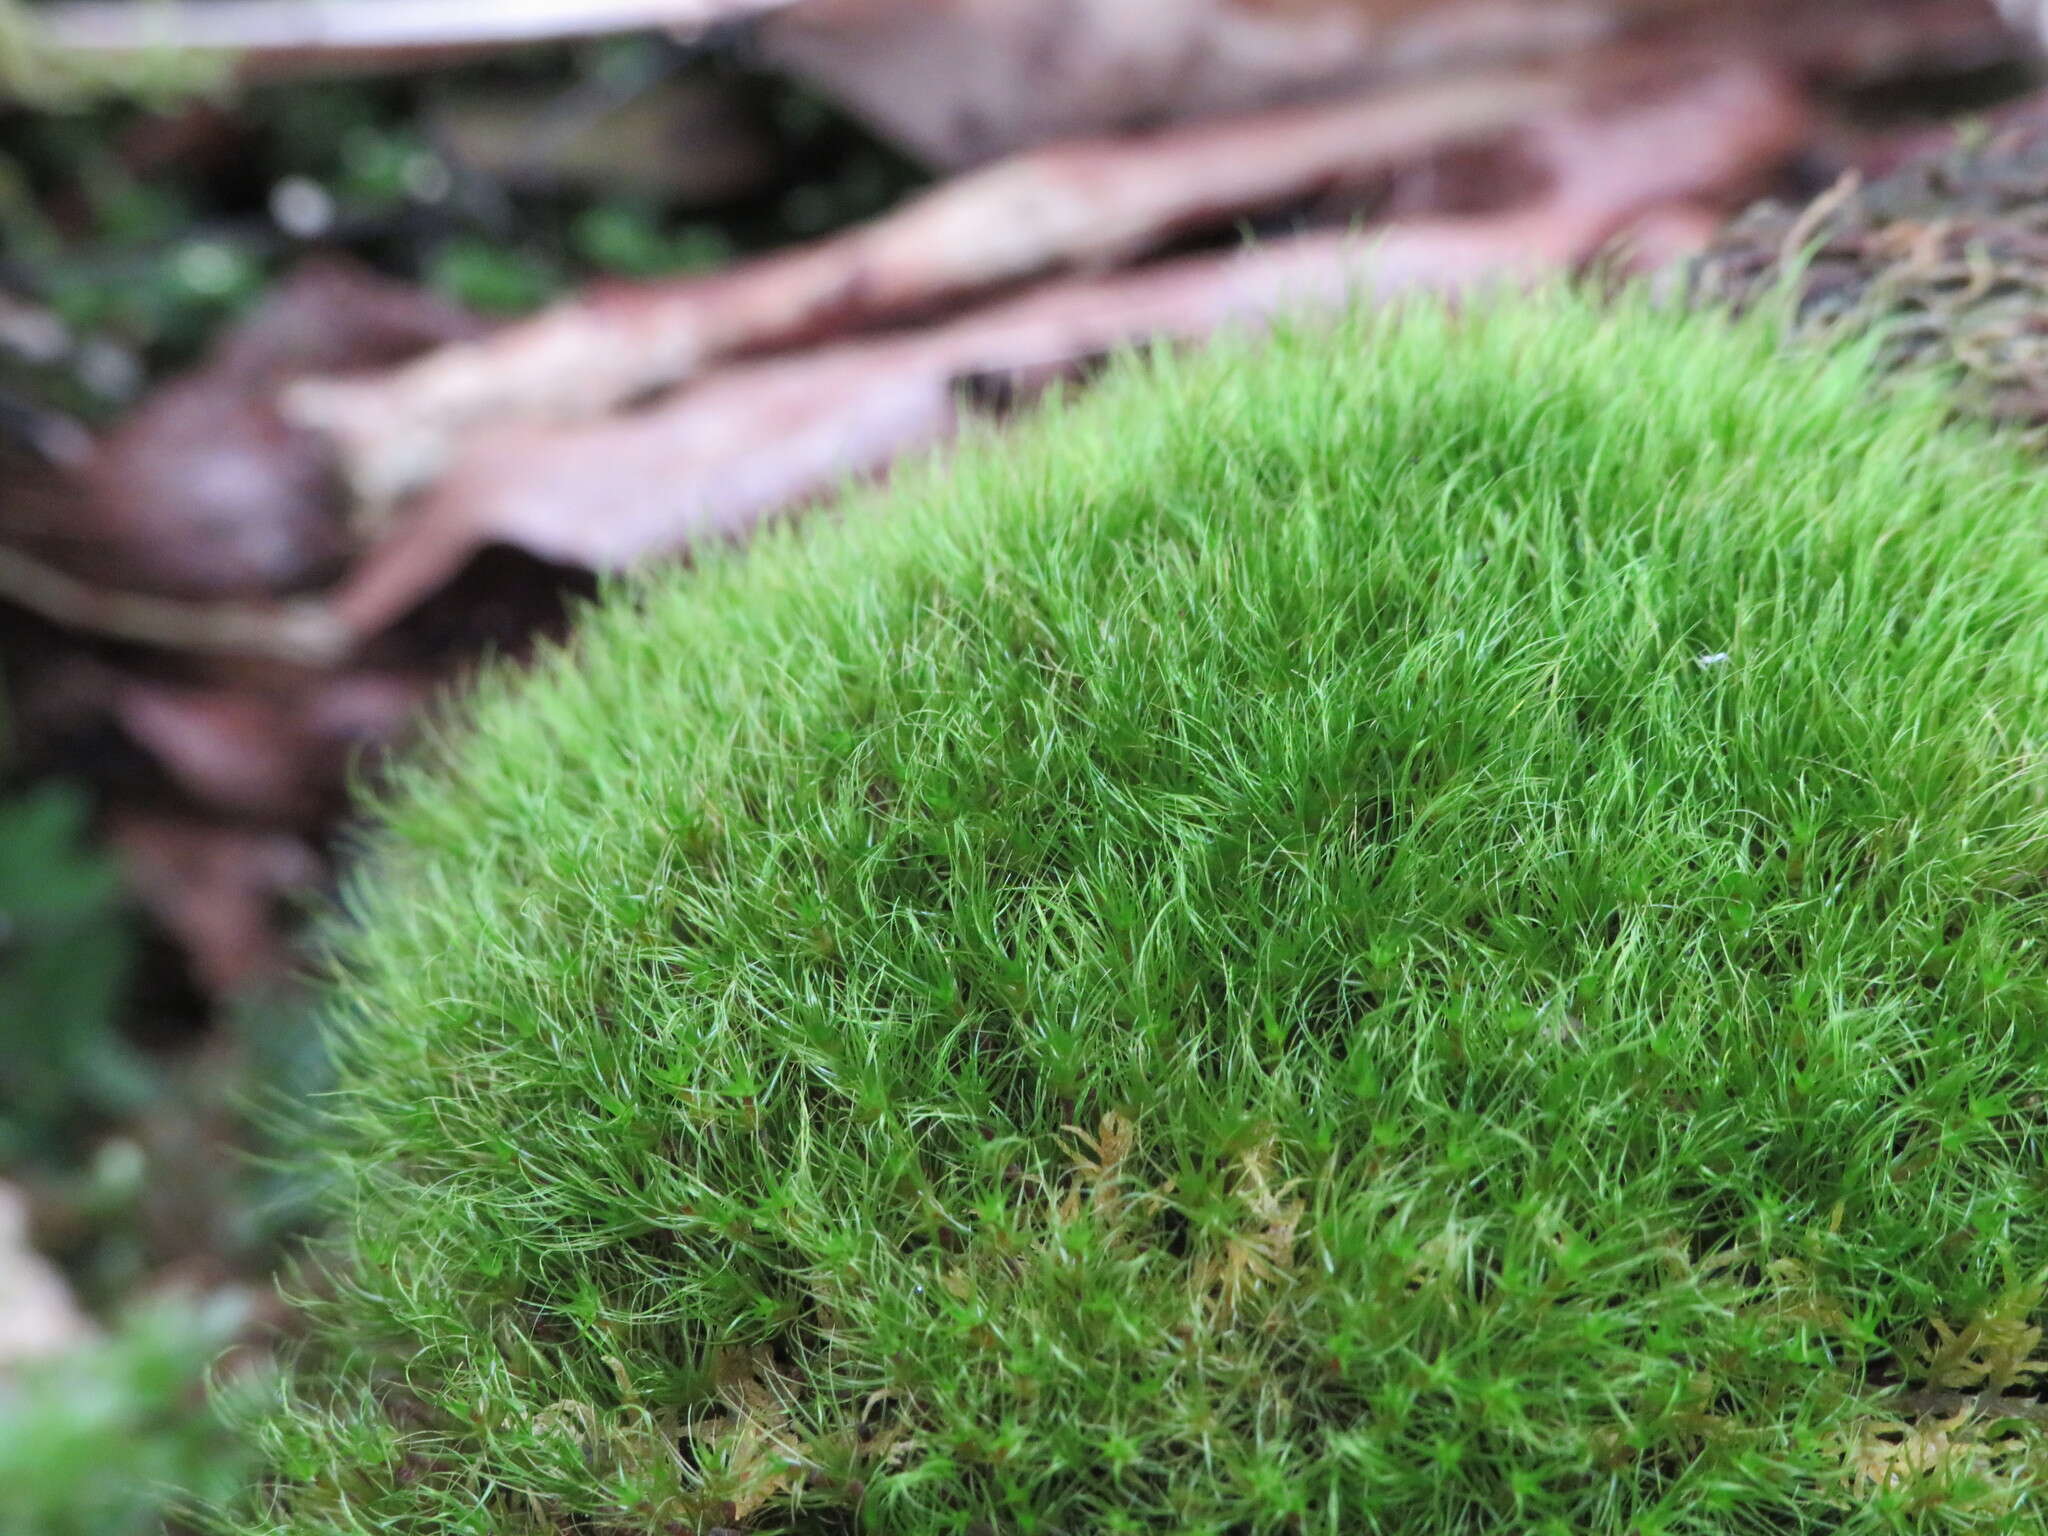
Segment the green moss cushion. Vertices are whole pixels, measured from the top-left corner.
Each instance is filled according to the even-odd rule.
[[[276,1480],[244,1531],[667,1536],[725,1528],[799,1533],[1678,1532],[2034,1528],[2028,1353],[2048,1251],[2048,499],[2017,457],[1943,425],[1940,399],[1908,389],[1875,406],[1857,361],[1783,363],[1767,330],[1552,298],[1451,319],[1430,310],[1138,366],[1024,435],[737,555],[615,595],[537,678],[500,681],[395,798],[343,942],[343,1089],[323,1145],[344,1173],[342,1277],[289,1405],[264,1430]]]

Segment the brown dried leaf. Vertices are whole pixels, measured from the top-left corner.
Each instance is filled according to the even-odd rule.
[[[714,1376],[729,1416],[702,1427],[697,1437],[703,1448],[706,1494],[730,1503],[732,1520],[744,1522],[773,1500],[801,1486],[812,1466],[803,1448],[794,1437],[788,1395],[790,1391],[764,1352],[727,1350],[714,1360]]]
[[[1075,1181],[1060,1204],[1060,1220],[1070,1222],[1078,1219],[1085,1207],[1105,1230],[1114,1227],[1122,1217],[1125,1199],[1124,1168],[1135,1146],[1135,1127],[1127,1116],[1113,1110],[1102,1116],[1093,1135],[1075,1125],[1065,1128],[1076,1144],[1069,1151]]]
[[[604,290],[485,339],[441,350],[384,378],[305,382],[287,391],[287,414],[333,439],[356,492],[377,509],[435,478],[464,431],[513,418],[574,419],[600,415],[734,356],[876,325],[1061,268],[1116,266],[1183,233],[1348,186],[1450,142],[1500,131],[1572,99],[1576,91],[1562,80],[1515,75],[1485,78],[1325,107],[1295,109],[1145,140],[1106,140],[1057,146],[955,181],[858,231],[707,277]]]
[[[762,518],[829,494],[846,481],[948,440],[957,425],[961,381],[993,382],[1026,393],[1079,364],[1151,338],[1195,339],[1236,324],[1262,324],[1281,312],[1330,312],[1361,294],[1443,291],[1550,274],[1588,259],[1608,236],[1648,209],[1738,185],[1796,145],[1804,119],[1794,99],[1767,73],[1728,65],[1633,107],[1559,114],[1525,131],[1527,152],[1548,177],[1549,193],[1531,208],[1483,218],[1407,221],[1363,237],[1332,233],[1295,237],[1232,256],[1190,258],[1109,277],[1060,281],[955,321],[910,333],[729,369],[653,408],[584,428],[504,430],[476,438],[411,518],[361,564],[335,598],[334,617],[359,636],[379,630],[447,579],[478,546],[511,542],[551,560],[614,570],[712,537],[738,536]]]
[[[1842,1451],[1848,1486],[1843,1503],[1855,1504],[1873,1492],[1918,1495],[1963,1517],[2010,1513],[2037,1490],[2044,1462],[2041,1434],[2014,1430],[2010,1422],[1981,1416],[1967,1403],[1945,1418],[1925,1414],[1914,1420],[1870,1419],[1844,1434]],[[1967,1490],[1967,1499],[1953,1496]]]
[[[1363,84],[1388,43],[1369,10],[1415,11],[1414,0],[1371,7],[1350,4],[1278,7],[1230,0],[1074,0],[1054,6],[1039,0],[812,0],[762,24],[760,45],[771,63],[812,80],[904,147],[934,164],[957,169],[1058,138],[1114,133],[1212,114],[1253,110]],[[1455,0],[1433,9],[1475,9]]]
[[[332,677],[304,678],[274,689],[175,687],[141,681],[126,683],[115,699],[115,712],[123,728],[161,763],[180,788],[208,810],[240,821],[316,825],[341,809],[350,778],[371,753],[396,739],[417,715],[432,685],[416,676],[361,672]]]
[[[1192,1278],[1195,1295],[1223,1318],[1232,1317],[1255,1290],[1284,1283],[1293,1269],[1296,1239],[1306,1206],[1295,1194],[1302,1181],[1294,1180],[1275,1186],[1271,1167],[1277,1148],[1267,1141],[1243,1153],[1233,1176],[1231,1192],[1241,1212],[1239,1229],[1228,1234],[1220,1249],[1195,1264]]]
[[[348,263],[324,260],[307,264],[279,285],[251,318],[226,336],[202,368],[163,387],[108,436],[84,466],[32,548],[76,575],[127,593],[205,599],[266,596],[302,586],[337,566],[348,546],[325,449],[315,436],[286,422],[275,409],[276,391],[293,376],[381,367],[479,329],[476,323],[437,300]]]
[[[820,84],[912,151],[941,166],[971,165],[1065,136],[1122,132],[1263,108],[1431,75],[1450,75],[1579,49],[1690,13],[1758,8],[1748,0],[1518,0],[1090,0],[1050,6],[1038,0],[813,0],[770,18],[760,29],[768,58]]]
[[[769,59],[818,83],[891,137],[939,166],[970,165],[1059,137],[1125,131],[1493,66],[1509,60],[1552,57],[1620,38],[1709,33],[1725,44],[1833,74],[1878,72],[1967,41],[1973,51],[2002,46],[1983,0],[1364,0],[950,0],[811,0],[766,20],[759,30]],[[2001,0],[2016,7],[2040,6],[2044,0]]]
[[[1932,1388],[1981,1390],[1997,1397],[2012,1387],[2048,1373],[2048,1359],[2035,1358],[2044,1330],[2034,1320],[2048,1287],[2038,1283],[2017,1288],[1958,1328],[1936,1317],[1929,1322],[1936,1341],[1923,1350],[1922,1373]]]
[[[602,414],[733,356],[860,329],[1069,265],[1114,264],[1182,233],[1304,197],[1324,178],[1340,184],[1486,130],[1528,113],[1526,76],[1467,80],[1219,127],[1213,139],[1188,132],[1075,146],[960,180],[861,232],[695,282],[613,288],[514,328],[488,346],[450,350],[390,379],[350,388],[318,383],[293,391],[289,414],[333,438],[352,485],[375,514],[435,477],[463,431],[506,416],[569,418]],[[991,150],[1060,134],[1118,131],[1301,95],[1297,89],[1202,96],[1204,71],[1326,69],[1346,48],[1331,37],[1373,30],[1377,83],[1418,72],[1423,59],[1469,71],[1483,59],[1556,52],[1614,34],[1664,53],[1705,46],[1838,83],[1882,74],[1925,56],[1952,68],[2011,54],[2011,38],[1979,0],[1542,0],[1354,0],[1278,5],[1247,0],[1083,0],[1053,8],[1031,0],[811,0],[771,24],[770,35],[809,38],[856,77],[876,70],[876,110],[918,111],[954,92],[976,110],[1002,99],[1046,114],[1045,132],[987,135]],[[1156,49],[1164,36],[1166,111],[1148,105],[1126,52]],[[1088,82],[1109,106],[1093,115],[1058,101],[1073,82]],[[1247,39],[1277,26],[1300,56],[1288,65]],[[1413,25],[1439,41],[1411,57],[1396,42]],[[1588,76],[1612,65],[1615,49],[1583,55]],[[1095,40],[1068,59],[1069,34]],[[1251,29],[1225,45],[1214,29]],[[1670,225],[1647,235],[1698,236]]]

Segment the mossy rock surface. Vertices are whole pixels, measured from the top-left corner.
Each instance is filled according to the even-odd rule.
[[[1766,201],[1735,220],[1689,268],[1684,284],[1692,301],[1744,306],[1792,301],[1796,332],[1807,341],[1879,332],[1883,366],[1917,375],[1938,369],[1950,376],[1959,411],[2016,428],[2037,452],[2048,447],[2048,339],[2041,322],[2048,295],[2048,119],[2037,101],[1999,125],[1960,132],[1946,149],[1922,153],[1865,186],[1846,180],[1803,207]]]
[[[1430,310],[1120,369],[1081,405],[807,528],[613,596],[536,678],[498,681],[394,798],[343,939],[343,1088],[324,1142],[344,1173],[342,1275],[288,1407],[264,1429],[275,1480],[245,1532],[550,1533],[1681,1532],[2039,1529],[2029,1356],[2048,1256],[2048,496],[2024,463],[1909,385],[1872,404],[1862,360],[1785,361],[1769,328],[1549,298],[1449,319]]]

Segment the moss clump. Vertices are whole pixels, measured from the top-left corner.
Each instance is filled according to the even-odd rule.
[[[321,1347],[265,1433],[275,1477],[248,1532],[1314,1532],[1870,1530],[2022,1522],[2041,1451],[2021,1411],[2048,1233],[2039,1216],[2048,1107],[2048,493],[2021,461],[1909,387],[1871,406],[1863,361],[1783,361],[1768,329],[1549,300],[1451,320],[1432,311],[1125,369],[1033,432],[807,529],[613,597],[538,677],[489,689],[451,745],[400,789],[345,940],[344,1081],[326,1144],[345,1177],[347,1229]]]

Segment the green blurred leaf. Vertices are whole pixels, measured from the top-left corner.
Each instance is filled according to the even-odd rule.
[[[444,244],[433,259],[431,278],[434,286],[458,302],[487,313],[520,314],[541,306],[561,288],[561,277],[536,258],[511,249],[498,247],[472,238],[459,238]]]
[[[218,1500],[232,1492],[243,1476],[244,1458],[206,1394],[206,1370],[243,1321],[246,1309],[238,1297],[227,1295],[200,1301],[160,1302],[134,1310],[111,1337],[0,1379],[0,1529],[12,1536],[142,1536],[161,1531],[165,1507]]]
[[[113,868],[83,846],[88,811],[80,794],[65,786],[46,786],[20,798],[0,802],[0,1163],[53,1156],[66,1136],[90,1119],[130,1112],[153,1091],[152,1072],[115,1029],[134,945]]]

